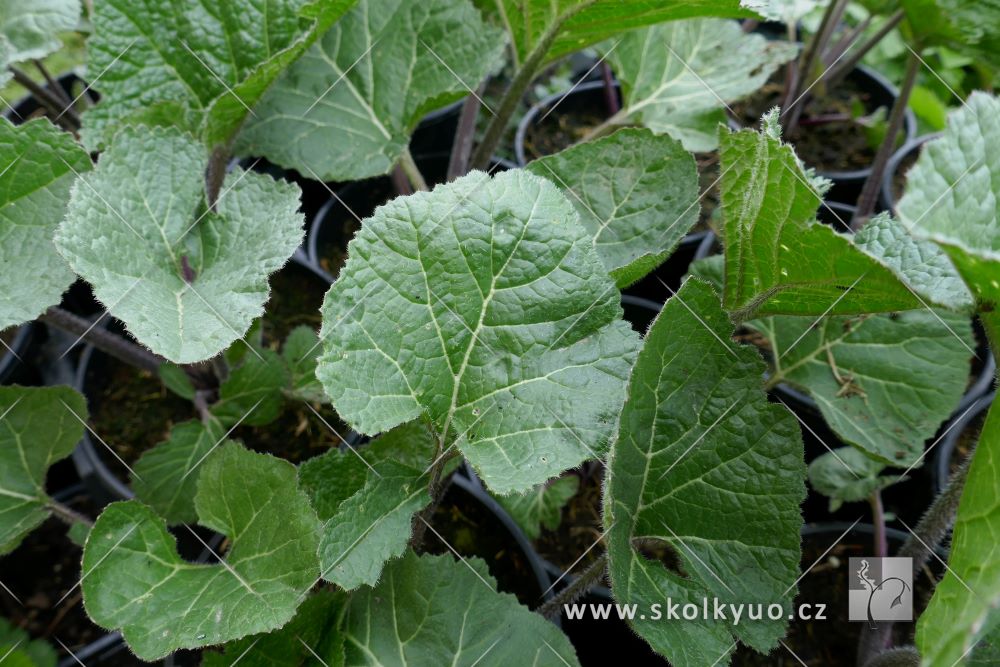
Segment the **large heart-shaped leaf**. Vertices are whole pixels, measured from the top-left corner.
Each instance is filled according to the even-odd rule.
[[[53,463],[70,455],[83,434],[87,411],[84,397],[66,386],[40,388],[0,387],[0,555],[16,548],[26,534],[39,525],[49,516],[49,498],[45,490],[45,480],[48,469]]]
[[[195,503],[200,524],[229,536],[232,542],[224,564],[199,565],[186,562],[177,554],[175,540],[160,517],[137,500],[110,504],[96,521],[84,549],[82,591],[88,616],[101,626],[120,630],[133,651],[144,660],[156,660],[180,648],[194,648],[226,642],[252,634],[279,628],[292,619],[302,599],[318,578],[317,541],[320,524],[305,494],[297,487],[295,467],[280,459],[248,451],[235,444],[222,445],[202,464]]]
[[[20,0],[1,0],[0,5],[0,85],[4,84],[11,76],[7,69],[9,65],[32,59],[41,59],[60,48],[62,42],[55,36],[60,32],[73,29],[78,24],[80,13],[80,0],[34,0],[27,2]]]
[[[272,82],[350,7],[356,0],[293,0],[277,3],[205,3],[200,0],[180,0],[176,2],[112,0],[96,3],[93,12],[94,35],[88,42],[88,66],[100,75],[101,103],[86,113],[84,139],[93,149],[107,144],[123,121],[139,121],[159,125],[177,125],[202,136],[209,145],[224,143],[234,135]]]
[[[731,343],[732,326],[711,286],[691,278],[665,306],[648,333],[634,368],[618,434],[609,457],[604,519],[609,539],[608,550],[612,590],[617,600],[645,607],[668,600],[682,604],[716,598],[737,603],[764,600],[786,606],[781,619],[733,622],[697,619],[683,624],[633,618],[631,626],[676,667],[717,664],[731,651],[736,639],[762,652],[772,649],[784,633],[800,560],[800,504],[805,495],[803,448],[797,420],[782,407],[768,403],[762,388],[763,363],[754,349]],[[656,552],[661,544],[680,562],[679,572],[636,551],[645,543]]]
[[[767,40],[763,35],[745,33],[738,22],[719,19],[701,19],[667,23],[632,31],[619,40],[612,40],[603,48],[622,86],[624,104],[618,118],[638,122],[657,133],[670,135],[682,141],[688,151],[710,151],[718,146],[718,125],[726,119],[720,115],[726,105],[754,92],[765,83],[779,66],[795,57],[798,46],[785,42]],[[708,115],[707,134],[699,120]]]
[[[178,130],[165,128],[126,128],[118,134],[111,148],[102,155],[94,171],[81,177],[74,185],[66,218],[56,234],[56,246],[74,269],[92,284],[96,295],[138,340],[173,362],[184,363],[209,359],[246,333],[253,320],[261,315],[268,295],[267,276],[282,266],[301,241],[303,228],[298,186],[257,173],[236,169],[227,176],[214,213],[204,208],[204,174],[208,158],[206,148]]]
[[[34,319],[48,307],[57,303],[75,277],[52,243],[54,232],[65,213],[71,186],[78,173],[90,170],[90,157],[73,139],[72,135],[58,130],[48,120],[38,119],[16,127],[5,119],[0,119],[0,244],[0,263],[4,268],[0,278],[0,330]]]
[[[574,649],[557,627],[520,605],[512,595],[496,592],[496,585],[483,562],[474,557],[458,563],[450,555],[420,556],[408,551],[404,557],[389,564],[378,586],[359,590],[352,596],[342,630],[346,634],[347,664],[353,667],[406,667],[410,665],[475,665],[479,667],[505,667],[513,665],[531,665],[541,667],[579,667]]]
[[[813,176],[805,171],[789,145],[783,144],[778,135],[776,109],[764,118],[764,131],[723,132],[721,139],[722,200],[724,214],[725,276],[724,304],[743,319],[753,314],[837,315],[917,309],[929,302],[951,308],[952,289],[938,291],[936,281],[929,282],[928,265],[946,269],[918,254],[914,268],[899,260],[897,248],[891,244],[857,247],[851,238],[815,221],[821,189]],[[905,230],[888,218],[883,233],[904,238]],[[888,248],[888,258],[873,254],[880,248]]]
[[[625,287],[641,279],[667,258],[698,219],[698,175],[694,160],[679,143],[668,137],[658,137],[645,130],[623,129],[608,137],[582,144],[532,162],[527,170],[551,181],[560,188],[575,207],[582,223],[592,237],[593,245],[619,287]]]
[[[618,294],[570,202],[549,182],[519,170],[492,177],[478,171],[434,190],[391,201],[368,218],[351,244],[348,261],[322,307],[324,350],[317,373],[339,414],[361,433],[377,433],[425,414],[437,428],[442,443],[454,443],[496,492],[523,491],[603,451],[624,397],[624,386],[639,338],[621,318]]]
[[[270,161],[330,180],[350,180],[388,173],[408,145],[410,132],[425,113],[468,94],[497,65],[503,45],[501,33],[483,23],[477,10],[466,0],[425,0],[419,3],[402,0],[359,0],[358,5],[322,37],[276,84],[261,102],[239,142],[241,152],[266,156]]]
[[[998,469],[1000,465],[1000,410],[995,403],[991,408],[981,432],[962,495],[954,528],[947,571],[918,622],[916,641],[926,665],[959,665],[982,637],[996,628],[1000,620],[997,609],[1000,604],[1000,501],[998,497]]]
[[[1000,99],[983,93],[974,93],[963,107],[950,114],[943,137],[926,145],[916,163],[907,173],[907,186],[897,209],[900,220],[918,234],[938,243],[948,255],[974,295],[984,319],[994,331],[994,340],[1000,340],[1000,209]]]

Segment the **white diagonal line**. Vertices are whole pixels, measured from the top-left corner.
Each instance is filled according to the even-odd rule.
[[[198,297],[215,316],[219,321],[223,324],[241,341],[246,345],[249,349],[259,360],[264,361],[262,355],[246,340],[244,336],[239,333],[236,328],[231,325],[215,308],[212,304],[207,301],[194,287],[192,283],[186,283],[186,287],[190,289],[191,293]]]
[[[23,360],[7,343],[0,339],[0,344],[5,348],[7,352],[15,357],[19,362],[23,362]]]
[[[481,413],[464,431],[456,436],[451,443],[423,472],[420,476],[420,479],[429,472],[451,449],[455,447],[460,440],[482,419],[495,407],[495,404],[491,404],[488,408]]]
[[[704,439],[707,435],[731,410],[740,404],[738,402],[731,404],[691,445],[659,476],[658,481],[663,479],[669,472],[685,458],[688,453]]]
[[[868,270],[855,280],[848,289],[843,291],[825,311],[805,329],[803,333],[786,349],[779,356],[779,360],[783,358],[807,335],[812,331],[815,326],[833,310],[836,306],[863,278],[867,276]]]
[[[373,41],[371,45],[343,72],[339,76],[306,110],[302,115],[304,117],[337,85],[341,82],[358,63],[368,55],[371,51],[379,42],[381,38],[381,37]]]
[[[568,192],[587,209],[595,219],[601,221],[601,226],[602,230],[608,224],[609,220],[604,220],[593,210],[591,206],[580,197],[573,188],[572,188],[557,174],[551,169],[545,161],[537,161],[537,163],[544,167],[554,178],[558,180],[563,190]],[[596,242],[596,234],[595,236],[595,244]]]
[[[945,322],[907,282],[900,281],[906,288],[921,304],[924,308],[928,310],[939,323],[969,351],[972,356],[978,360],[980,358],[976,351],[966,343],[964,339],[960,336]]]
[[[247,169],[243,169],[241,174],[237,178],[237,179],[226,188],[216,197],[215,204],[217,206],[221,199],[234,189],[243,178],[252,171],[255,166],[262,160],[258,157]],[[188,226],[173,244],[172,247],[177,247],[192,229],[205,217],[214,210],[211,206],[206,208],[197,219]]]
[[[614,522],[606,530],[602,532],[595,542],[591,545],[545,590],[540,597],[544,598],[562,579],[566,577],[579,562],[596,546],[601,543],[604,538],[614,526],[616,522]]]
[[[0,103],[1,101],[20,122],[24,120],[20,113],[18,113],[16,109],[10,103],[6,98],[0,96]]]
[[[454,78],[458,80],[465,89],[478,101],[480,105],[488,111],[493,116],[497,115],[493,111],[473,89],[469,86],[466,83],[434,50],[421,39],[419,39],[420,43],[443,65]]]
[[[135,523],[98,561],[97,563],[86,572],[82,574],[81,578],[53,605],[53,608],[58,607],[77,587],[82,585],[83,580],[98,567],[102,564],[105,559],[133,532],[141,523]]]
[[[833,548],[837,546],[844,537],[861,521],[862,517],[859,517],[817,558],[815,562],[806,569],[782,594],[783,597],[796,587],[799,582],[817,565],[822,561]]]
[[[495,350],[482,340],[478,334],[450,307],[431,290],[428,287],[428,291],[433,298],[442,305],[469,332],[475,340],[495,356],[499,356]]]
[[[350,316],[353,311],[366,300],[377,287],[377,283],[375,283],[363,294],[362,298],[357,301],[351,308],[334,322],[328,329],[327,333],[322,337],[318,337],[318,341],[309,348],[296,363],[299,363],[307,358],[315,349],[321,345],[324,341],[337,327],[343,320]]]
[[[736,593],[719,576],[715,571],[711,568],[670,528],[665,521],[660,520],[660,523],[668,530],[675,540],[681,544],[688,552],[693,557],[731,594],[735,597]]]
[[[76,175],[77,182],[81,182],[89,188],[116,217],[137,237],[142,241],[146,241],[127,220],[106,200],[102,194],[98,191],[84,178],[80,174],[76,169],[60,155],[57,155],[62,162]]]
[[[1,178],[8,170],[12,168],[15,163],[16,163],[23,157],[24,153],[21,153],[10,162],[0,173]]]
[[[979,645],[982,641],[987,639],[987,637],[981,637],[980,640],[973,643],[952,663],[950,667],[954,667],[963,661],[968,654]]]
[[[308,164],[303,163],[303,167],[308,171],[313,178],[323,186],[334,199],[338,202],[360,223],[362,222],[362,218],[355,213],[334,190],[329,187],[325,181],[322,180]]]
[[[23,606],[23,602],[15,595],[11,589],[6,586],[1,580],[0,582],[0,587],[9,595],[21,606]]]
[[[381,476],[375,468],[365,460],[363,456],[349,443],[341,435],[320,413],[307,402],[303,401],[307,408],[332,432],[340,439],[342,443],[364,463],[372,473],[381,478]]]
[[[187,524],[185,522],[184,526],[202,545],[205,549],[209,551],[216,560],[245,588],[257,597],[269,607],[271,607],[262,596],[254,590],[252,586],[224,559]]]
[[[219,445],[226,440],[229,436],[263,401],[265,399],[262,397],[225,433],[201,458],[184,473],[179,482],[183,482]]]
[[[470,665],[470,667],[474,667],[482,661],[490,651],[492,651],[495,646],[500,643],[503,638],[501,637],[494,641],[480,656],[477,660]]]
[[[75,106],[76,102],[89,92],[92,88],[119,59],[134,45],[138,38],[135,38],[95,77],[92,81],[88,82],[82,92],[65,107],[55,120],[59,119],[69,110]]]
[[[102,312],[102,314],[91,323],[84,332],[73,341],[60,355],[56,360],[61,360],[67,355],[103,320],[105,316],[109,315],[111,310],[119,305],[138,284],[144,279],[146,274],[137,278],[135,282],[126,289],[117,300]]]
[[[727,657],[732,649],[736,646],[737,642],[734,640],[730,645],[716,660],[710,667],[716,667],[721,661]]]
[[[823,439],[819,437],[817,433],[794,411],[779,397],[775,397],[777,401],[788,410],[808,432],[820,442],[834,457],[840,463],[857,479],[861,479],[859,475],[847,464],[843,460]]]
[[[930,71],[947,90],[963,105],[969,108],[968,102],[959,95],[933,68],[929,66],[923,58],[904,41],[903,42],[904,46],[909,50],[912,55],[916,57],[925,68]]]
[[[497,169],[502,166],[500,162],[496,162],[484,173],[484,177],[476,187],[469,188],[468,192],[459,198],[454,205],[450,207],[446,213],[438,218],[433,224],[432,229],[436,229],[443,222],[460,206],[471,199],[472,195],[476,193],[480,185],[485,184]]]
[[[824,70],[805,90],[782,111],[779,117],[783,115],[788,111],[794,108],[817,84],[821,82],[826,75],[850,50],[860,37],[862,33],[858,33],[851,42],[840,54],[837,58],[832,61]],[[805,73],[807,77],[809,74]]]
[[[491,592],[495,592],[494,587],[487,582],[478,571],[469,564],[466,559],[449,544],[437,530],[420,515],[418,513],[417,518],[442,541],[449,550],[464,564],[489,588]]]
[[[568,333],[573,330],[582,319],[589,314],[592,309],[599,304],[603,303],[604,297],[613,291],[616,286],[612,284],[586,309],[554,340],[546,347],[545,352],[549,351]]]
[[[85,427],[85,429],[93,436],[120,462],[136,480],[142,481],[141,477],[106,443],[87,422],[80,417],[66,402],[60,399],[61,404]]]
[[[0,421],[4,420],[9,413],[23,400],[24,395],[17,397],[15,401],[0,415]]]
[[[911,224],[907,225],[905,221],[901,221],[907,232],[910,232],[923,218],[927,216],[942,199],[951,193],[951,192],[965,177],[973,169],[981,165],[982,159],[977,159],[962,172],[957,179],[936,198],[921,215],[914,220]]]
[[[981,597],[960,577],[955,572],[948,564],[948,563],[937,554],[936,550],[927,545],[898,515],[896,518],[906,529],[927,551],[931,555],[951,574],[967,589],[967,591],[981,601],[983,601]]]
[[[252,642],[239,656],[236,660],[231,663],[228,667],[234,667],[245,656],[252,650],[261,639],[263,637],[259,637]]]
[[[809,667],[790,647],[781,640],[778,642],[804,667]]]
[[[300,641],[305,648],[325,667],[329,667],[328,663],[321,658],[304,640],[297,636],[296,638]]]
[[[676,298],[680,304],[715,338],[730,354],[737,358],[739,357],[736,352],[694,311],[680,298],[676,292],[672,289],[658,276],[654,276],[670,293],[672,298]]]
[[[535,123],[541,123],[549,115],[571,94],[580,86],[593,71],[602,64],[605,60],[617,47],[622,42],[621,37],[608,51],[597,60],[591,68],[580,77],[576,83],[557,100],[555,104],[550,107]]]
[[[19,645],[26,641],[22,638],[17,641],[14,645],[10,647],[7,651],[0,659],[0,663],[2,663],[17,649]]]
[[[251,116],[255,116],[254,112],[210,66],[193,50],[190,47],[185,40],[181,39],[180,42],[189,53],[224,87],[228,93],[236,99],[247,111]]]
[[[61,647],[82,667],[86,667],[85,663],[80,660],[73,651],[68,648],[58,637],[53,636],[53,639],[60,644]]]
[[[686,70],[690,73],[701,83],[704,88],[716,98],[718,102],[726,108],[731,114],[736,115],[728,103],[709,85],[702,78],[688,63],[688,62],[679,56],[669,44],[664,43],[664,47],[683,65]]]
[[[973,402],[963,413],[956,418],[952,420],[948,426],[934,442],[922,452],[920,456],[907,468],[899,476],[900,480],[904,476],[920,463],[948,433],[958,425],[966,415],[974,409],[984,399],[980,397]]]
[[[571,667],[570,663],[567,662],[558,651],[554,648],[543,638],[541,640],[560,661],[567,667]]]

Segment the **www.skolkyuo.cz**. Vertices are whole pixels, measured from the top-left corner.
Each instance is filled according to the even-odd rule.
[[[668,598],[662,603],[654,603],[644,606],[633,604],[605,603],[571,603],[563,605],[567,620],[607,620],[611,619],[665,621],[683,621],[706,620],[731,623],[734,627],[744,621],[777,620],[787,617],[790,621],[798,618],[804,620],[826,620],[826,603],[803,603],[788,609],[777,603],[730,603],[714,598],[703,598],[700,603],[675,601]]]

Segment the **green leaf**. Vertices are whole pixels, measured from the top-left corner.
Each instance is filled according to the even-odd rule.
[[[997,470],[1000,465],[1000,410],[995,403],[990,410],[980,436],[963,491],[954,527],[947,572],[936,588],[933,597],[917,623],[916,642],[926,665],[959,665],[977,642],[995,628],[1000,620],[997,609],[1000,604],[1000,559],[996,559],[996,550],[1000,540],[1000,500],[997,493]]]
[[[870,255],[854,245],[850,238],[813,219],[821,200],[814,178],[804,170],[792,150],[777,137],[777,110],[766,115],[762,133],[746,130],[721,134],[722,204],[724,213],[725,279],[724,303],[727,309],[736,312],[740,319],[759,314],[830,315],[921,309],[925,303],[897,277],[901,269],[889,259]],[[913,283],[927,280],[926,259],[921,258]],[[936,305],[953,306],[934,299]]]
[[[11,667],[55,667],[57,662],[57,654],[53,647],[45,641],[39,640],[31,640],[27,632],[14,626],[6,618],[0,618],[0,655],[5,658],[4,663],[5,667],[9,661]],[[16,646],[17,651],[7,654]],[[21,663],[17,661],[20,654]]]
[[[304,493],[296,486],[295,467],[283,460],[246,450],[234,443],[219,447],[202,465],[195,503],[200,525],[230,536],[231,544],[225,563],[209,565],[188,564],[177,554],[175,541],[162,520],[150,508],[137,501],[113,503],[99,517],[84,549],[82,590],[87,613],[94,622],[109,629],[120,629],[131,649],[142,659],[152,661],[179,649],[208,646],[279,628],[291,620],[304,595],[320,575],[316,553],[319,523]]]
[[[428,468],[433,459],[436,444],[436,440],[424,423],[415,421],[400,426],[351,451],[348,447],[338,448],[303,462],[299,467],[299,484],[309,496],[321,520],[325,521],[337,514],[342,503],[364,487],[372,468],[386,461],[394,461],[405,466],[423,471]]]
[[[228,378],[221,384],[219,401],[212,406],[211,413],[227,425],[242,424],[257,426],[269,424],[280,416],[285,402],[284,390],[291,384],[291,377],[284,361],[275,351],[263,349],[247,354],[241,366],[232,370]]]
[[[530,539],[537,539],[540,535],[543,527],[548,530],[558,529],[562,516],[562,509],[577,492],[579,487],[579,478],[575,476],[566,476],[548,483],[538,485],[534,488],[522,493],[498,497],[497,501],[508,512],[518,525]]]
[[[177,395],[188,400],[193,400],[197,394],[196,389],[184,368],[176,364],[168,363],[164,363],[159,366],[157,370],[159,378],[168,389]]]
[[[515,50],[515,61],[523,63],[535,48],[544,48],[548,36],[554,39],[545,51],[544,61],[549,61],[577,51],[628,30],[666,21],[712,16],[723,17],[749,17],[753,14],[740,8],[739,0],[633,0],[626,4],[616,0],[495,0],[492,10],[507,28]],[[486,0],[480,0],[480,5],[486,5]]]
[[[698,176],[693,157],[677,142],[668,137],[658,137],[645,130],[623,129],[608,137],[578,145],[551,156],[536,160],[527,167],[528,171],[552,181],[573,204],[583,225],[592,237],[594,247],[619,287],[623,288],[639,280],[667,259],[698,218]]]
[[[770,21],[778,21],[788,24],[795,23],[824,4],[821,0],[741,0],[741,6],[755,12]]]
[[[808,471],[810,484],[818,492],[830,498],[830,511],[835,512],[845,502],[857,502],[865,500],[873,493],[897,482],[900,478],[893,476],[879,476],[885,465],[871,458],[857,449],[850,447],[843,447],[825,453],[815,459],[809,464]]]
[[[76,28],[80,15],[80,4],[78,0],[34,0],[27,2],[20,0],[1,0],[0,5],[0,86],[11,77],[7,66],[32,59],[41,59],[63,46],[55,34]]]
[[[504,44],[500,33],[483,23],[476,9],[466,0],[425,0],[417,3],[400,0],[359,0],[358,5],[318,41],[275,85],[255,110],[256,114],[241,135],[238,150],[246,154],[263,155],[273,162],[327,180],[353,180],[389,172],[407,146],[411,131],[427,112],[468,95],[497,64]]]
[[[155,352],[179,364],[211,358],[246,333],[254,319],[260,316],[268,296],[267,275],[281,267],[299,244],[303,235],[298,186],[260,174],[236,169],[227,176],[215,212],[204,212],[204,171],[208,156],[205,148],[177,130],[164,128],[126,128],[120,132],[93,172],[80,178],[74,185],[67,215],[56,235],[56,246],[74,269],[93,285],[96,295],[137,339]],[[184,267],[185,259],[195,278],[189,282]]]
[[[364,584],[374,586],[379,579],[385,562],[402,554],[410,538],[413,515],[427,506],[431,500],[428,490],[430,478],[423,469],[416,469],[390,461],[385,461],[378,464],[369,474],[365,486],[341,503],[336,514],[325,525],[319,547],[319,553],[323,578],[347,590],[352,590]]]
[[[766,336],[770,344],[773,365],[771,383],[784,381],[808,392],[816,401],[825,421],[841,439],[886,464],[903,467],[919,464],[925,444],[952,413],[966,390],[974,341],[968,316],[925,309],[890,315],[877,315],[858,318],[828,317],[817,322],[812,318],[776,316],[745,323]]]
[[[993,320],[1000,304],[1000,202],[1000,99],[978,92],[972,94],[966,104],[950,114],[943,137],[925,145],[917,161],[907,173],[907,185],[897,208],[900,220],[916,234],[934,241],[946,252],[974,295],[980,310]]]
[[[721,19],[701,19],[667,23],[629,32],[620,41],[612,40],[603,48],[622,86],[623,110],[617,115],[621,120],[638,122],[659,134],[668,134],[682,141],[686,150],[706,152],[718,148],[718,120],[725,124],[724,106],[757,91],[780,66],[796,56],[799,47],[788,42],[772,41],[759,34],[745,33],[738,22]]]
[[[143,453],[134,466],[133,488],[137,498],[148,505],[171,525],[196,522],[198,517],[195,506],[197,483],[206,457],[218,446],[227,442],[222,424],[214,420],[207,422],[192,420],[172,426],[168,440]]]
[[[0,118],[0,164],[5,165],[0,177],[0,265],[5,266],[0,278],[0,330],[32,320],[50,306],[57,304],[75,277],[52,243],[53,234],[66,209],[71,186],[78,172],[85,172],[91,168],[90,158],[68,133],[60,131],[47,120],[39,119],[17,126]]]
[[[318,335],[311,327],[303,325],[292,330],[287,337],[283,344],[281,354],[291,378],[291,383],[288,392],[291,397],[314,403],[324,403],[329,401],[316,375],[316,368],[321,351]]]
[[[80,547],[84,547],[91,528],[89,524],[82,521],[76,521],[72,523],[67,531],[67,537],[75,544]]]
[[[450,555],[418,556],[408,551],[404,557],[389,564],[378,587],[361,589],[352,596],[344,623],[347,642],[347,664],[357,667],[406,667],[410,665],[474,664],[478,667],[505,667],[513,665],[531,665],[541,667],[579,667],[574,649],[557,627],[520,605],[512,595],[496,592],[496,585],[483,562],[475,557],[458,563]]]
[[[801,515],[798,508],[805,496],[803,449],[798,423],[786,409],[768,402],[762,388],[763,363],[755,349],[729,342],[733,327],[710,286],[692,278],[666,305],[653,324],[634,368],[616,442],[609,457],[604,519],[608,534],[609,571],[615,600],[644,606],[666,600],[700,605],[703,598],[738,602],[762,601],[783,604],[788,613],[799,568]],[[716,621],[696,620],[680,624],[638,619],[631,622],[634,629],[676,667],[710,665],[731,651],[735,639],[765,653],[785,634],[787,613],[779,620]],[[664,546],[680,561],[679,572],[639,554],[636,544]]]
[[[344,663],[344,639],[338,628],[341,616],[346,607],[347,596],[342,592],[326,589],[317,591],[303,602],[293,620],[279,630],[239,640],[226,644],[223,653],[208,651],[204,653],[202,667],[234,667],[237,663],[242,667],[306,667],[319,662],[327,667],[342,667]]]
[[[349,260],[324,301],[319,377],[339,414],[359,432],[376,433],[424,415],[437,427],[442,443],[454,443],[494,491],[503,494],[527,489],[603,451],[624,397],[624,386],[639,338],[621,318],[619,296],[572,205],[550,182],[519,170],[493,177],[478,171],[434,190],[394,200],[376,210],[352,241]]]
[[[8,553],[18,546],[25,535],[43,522],[49,515],[48,504],[50,500],[44,489],[47,470],[55,462],[69,456],[83,435],[85,421],[88,417],[85,399],[77,391],[65,386],[30,388],[12,386],[0,388],[0,554]]]
[[[126,0],[111,0],[95,4],[92,17],[95,34],[88,41],[88,67],[100,74],[101,103],[84,114],[84,140],[92,149],[107,145],[121,124],[135,121],[158,125],[176,125],[198,135],[210,146],[229,142],[273,81],[313,43],[339,17],[353,5],[355,0],[292,0],[288,2],[208,6],[197,0],[135,4]]]

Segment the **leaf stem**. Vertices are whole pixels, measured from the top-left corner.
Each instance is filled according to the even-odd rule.
[[[406,176],[413,189],[417,191],[425,191],[429,190],[427,182],[418,168],[408,147],[404,149],[399,161],[399,165]]]
[[[481,104],[480,100],[484,87],[480,86],[476,94],[470,94],[465,100],[462,106],[454,139],[447,172],[447,181],[451,181],[468,173],[471,155],[475,137],[476,126]]]
[[[47,324],[84,340],[96,348],[120,361],[155,374],[166,360],[142,347],[118,335],[96,326],[84,319],[59,307],[50,307],[38,319]]]
[[[57,123],[70,132],[76,133],[80,128],[80,118],[72,108],[64,108],[60,100],[57,96],[38,84],[25,73],[14,66],[9,66],[15,81],[27,89],[48,112],[53,122]]]
[[[828,73],[826,78],[828,85],[836,85],[842,81],[850,71],[852,71],[871,50],[902,21],[905,16],[904,10],[900,9],[888,18],[877,31],[857,48],[853,52],[850,56],[844,59],[833,67]]]
[[[206,200],[209,210],[215,212],[217,203],[222,186],[224,182],[231,154],[229,145],[221,144],[213,148],[205,173],[205,184]]]
[[[73,101],[66,93],[62,86],[53,78],[41,60],[35,59],[32,62],[38,71],[44,78],[50,92],[60,100],[64,108],[68,108],[72,107]]]
[[[562,613],[563,605],[574,602],[587,593],[604,575],[607,564],[607,556],[606,552],[588,566],[586,570],[564,589],[540,606],[537,612],[547,619],[551,619]]]
[[[880,490],[876,489],[869,497],[869,502],[872,509],[872,517],[874,529],[874,541],[875,555],[878,557],[886,557],[888,554],[888,545],[886,533],[886,525],[884,508]]]
[[[851,229],[858,232],[873,212],[886,166],[891,155],[895,149],[896,139],[903,125],[910,96],[915,84],[921,62],[916,52],[911,49],[907,62],[907,67],[902,86],[891,110],[885,136],[873,161],[870,172],[857,202],[857,210],[851,222]]]
[[[806,81],[812,82],[814,67],[820,56],[826,49],[828,43],[848,4],[848,0],[832,0],[827,7],[823,15],[819,28],[809,41],[799,61],[798,68],[799,74],[795,82],[795,87],[787,91],[782,120],[782,134],[787,137],[795,128],[804,105],[803,91],[809,88],[802,86]]]
[[[612,70],[607,61],[602,61],[600,66],[602,78],[605,101],[609,117],[613,117],[620,111],[621,107],[619,101]]]
[[[77,522],[82,523],[88,527],[93,527],[94,521],[88,517],[74,510],[68,506],[56,500],[49,499],[47,506],[56,517],[68,524],[72,525]]]

